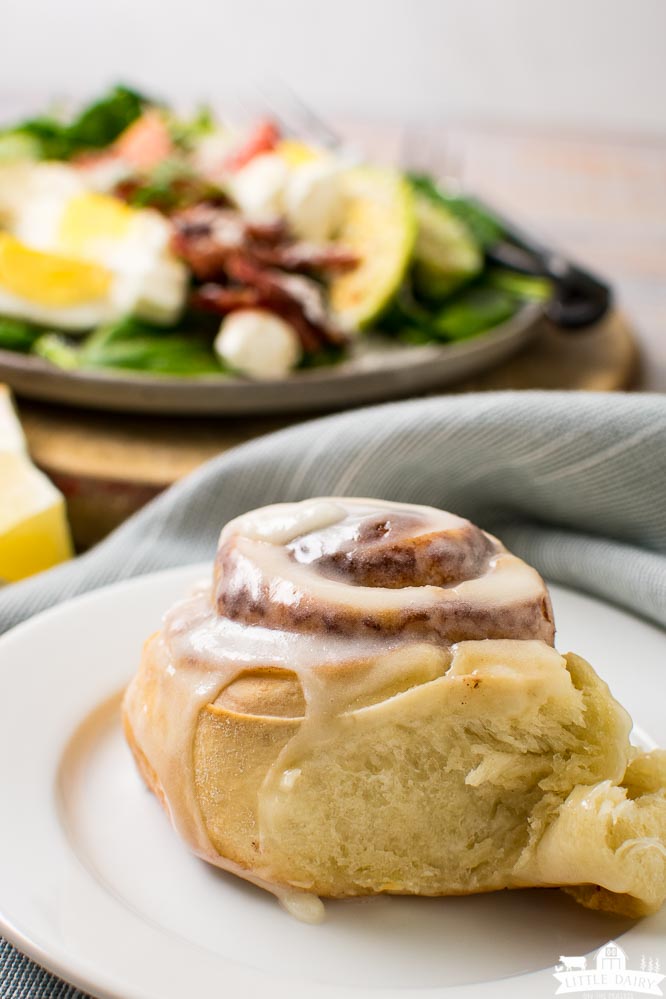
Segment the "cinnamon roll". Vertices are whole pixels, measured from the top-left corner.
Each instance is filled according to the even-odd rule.
[[[199,857],[273,891],[296,915],[314,920],[322,914],[318,898],[382,893],[448,895],[532,886],[563,886],[586,906],[633,914],[655,911],[666,897],[666,752],[641,753],[629,744],[630,718],[585,661],[555,652],[553,616],[547,589],[537,572],[468,520],[430,508],[365,499],[333,498],[267,507],[234,520],[222,530],[212,581],[167,613],[161,630],[147,641],[139,670],[126,692],[123,722],[141,774],[163,804],[179,834]]]

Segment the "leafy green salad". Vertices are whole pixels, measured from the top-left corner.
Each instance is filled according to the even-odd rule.
[[[190,117],[121,85],[75,115],[52,112],[0,130],[0,349],[36,355],[60,368],[76,371],[103,369],[149,373],[159,376],[239,375],[255,379],[279,379],[298,369],[334,363],[350,355],[369,329],[411,345],[460,341],[482,334],[511,318],[528,301],[550,296],[549,282],[489,265],[486,253],[502,236],[501,224],[473,200],[443,190],[434,179],[356,160],[343,150],[332,150],[285,134],[271,118],[240,126],[220,121],[206,107]]]

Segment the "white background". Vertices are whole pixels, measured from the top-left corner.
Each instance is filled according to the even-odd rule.
[[[117,78],[148,86],[168,96],[224,97],[250,93],[256,85],[281,77],[323,110],[394,118],[449,119],[462,116],[568,124],[637,131],[666,131],[666,1],[657,0],[232,0],[1,0],[0,107],[36,100],[45,93],[86,94]]]

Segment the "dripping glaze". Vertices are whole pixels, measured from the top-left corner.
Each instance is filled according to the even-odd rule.
[[[398,680],[413,663],[428,663],[434,676],[447,670],[453,643],[480,638],[553,639],[552,613],[543,581],[533,569],[506,551],[499,541],[457,516],[426,507],[362,499],[333,498],[272,506],[237,518],[222,530],[211,587],[199,589],[166,614],[162,629],[148,641],[146,652],[152,698],[150,716],[141,686],[133,679],[125,696],[125,709],[137,748],[153,768],[174,828],[197,855],[276,894],[286,909],[299,918],[316,922],[322,918],[322,904],[305,892],[250,871],[219,855],[210,841],[195,793],[194,741],[200,713],[247,669],[272,667],[296,674],[303,691],[306,709],[298,732],[276,760],[263,783],[259,804],[260,826],[270,822],[271,801],[277,786],[283,790],[293,782],[298,760],[357,700]],[[330,684],[331,666],[344,668],[345,684]]]

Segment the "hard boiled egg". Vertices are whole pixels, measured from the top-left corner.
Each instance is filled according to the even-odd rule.
[[[0,233],[0,314],[69,330],[87,329],[124,313],[116,311],[120,300],[112,271],[98,265],[31,248],[8,233]]]
[[[78,172],[65,164],[53,162],[42,162],[38,163],[24,161],[8,163],[0,165],[0,228],[13,228],[19,218],[31,205],[57,202],[61,204],[71,197],[85,190],[85,185]]]
[[[51,164],[38,164],[13,187],[0,171],[0,219],[6,230],[0,233],[0,313],[70,330],[85,329],[132,313],[153,322],[168,325],[176,320],[184,304],[187,284],[187,269],[169,250],[170,224],[155,211],[133,208],[114,197],[85,189],[76,170]]]

